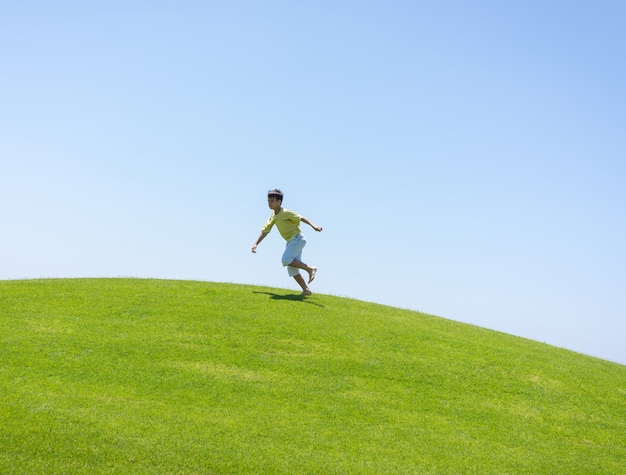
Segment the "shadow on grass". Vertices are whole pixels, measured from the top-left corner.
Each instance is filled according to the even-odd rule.
[[[321,307],[325,307],[324,305],[308,300],[309,297],[304,296],[297,294],[283,294],[283,295],[270,292],[253,291],[253,293],[258,294],[262,294],[269,295],[271,299],[276,300],[285,300],[305,303],[316,306]]]

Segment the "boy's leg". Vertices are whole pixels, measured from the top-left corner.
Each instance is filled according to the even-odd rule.
[[[310,295],[312,294],[311,290],[310,290],[305,282],[303,277],[298,273],[297,275],[293,276],[296,281],[300,286],[302,289],[302,293],[301,295],[305,296]]]
[[[305,270],[309,275],[309,281],[307,282],[311,283],[314,280],[317,269],[317,268],[313,266],[309,266],[305,264],[301,261],[297,259],[294,259],[290,264],[289,262],[289,266]]]

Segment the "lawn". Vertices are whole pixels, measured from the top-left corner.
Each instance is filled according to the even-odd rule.
[[[626,473],[626,367],[543,344],[416,312],[332,296],[316,295],[303,300],[288,290],[219,283],[132,279],[56,279],[0,282],[0,474],[87,473],[181,474],[192,473],[366,473]]]

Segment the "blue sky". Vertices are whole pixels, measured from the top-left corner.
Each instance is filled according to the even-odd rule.
[[[265,191],[278,186],[285,192],[285,205],[325,227],[320,235],[304,227],[308,242],[303,259],[321,269],[311,290],[413,309],[529,338],[626,364],[626,186],[626,29],[626,3],[619,1],[432,1],[316,1],[178,1],[41,2],[24,0],[0,5],[0,190],[3,230],[0,240],[0,279],[123,276],[186,279],[257,284],[298,290],[279,263],[284,244],[275,230],[252,255],[250,249],[268,215]]]

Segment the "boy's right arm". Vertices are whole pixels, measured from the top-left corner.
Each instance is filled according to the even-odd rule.
[[[255,253],[256,253],[256,249],[258,245],[267,235],[268,233],[261,232],[261,233],[252,247],[252,252]]]

